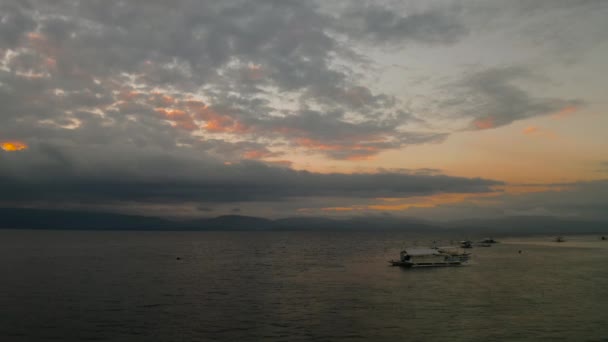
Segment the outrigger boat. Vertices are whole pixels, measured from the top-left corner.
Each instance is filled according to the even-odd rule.
[[[417,248],[407,248],[400,252],[400,259],[388,261],[393,266],[397,266],[410,268],[417,267],[431,267],[454,266],[459,266],[468,261],[471,253],[460,252],[457,248],[453,247]]]
[[[460,247],[463,248],[473,248],[472,242],[469,240],[465,240],[460,242]]]

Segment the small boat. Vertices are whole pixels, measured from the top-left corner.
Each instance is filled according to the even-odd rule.
[[[492,238],[486,238],[482,240],[481,239],[480,243],[491,244],[498,243],[498,241],[497,241]]]
[[[393,266],[397,266],[409,268],[420,267],[431,267],[460,266],[469,260],[470,254],[459,251],[457,247],[445,247],[423,248],[416,247],[414,248],[407,248],[400,252],[400,259],[388,261]]]
[[[555,242],[565,242],[565,240],[562,236],[558,236],[557,238],[556,236]]]
[[[463,248],[472,248],[473,246],[471,241],[467,240],[463,241],[460,242],[460,247]]]

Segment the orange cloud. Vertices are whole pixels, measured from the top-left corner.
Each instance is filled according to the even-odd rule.
[[[23,150],[28,149],[28,145],[26,143],[19,141],[4,141],[0,143],[0,148],[5,151],[10,152],[20,151]]]
[[[522,133],[528,135],[536,133],[539,131],[539,128],[535,126],[530,126],[523,129]]]
[[[543,129],[537,126],[530,126],[523,129],[522,132],[525,135],[542,137],[550,139],[555,139],[558,137],[557,134],[549,130]]]
[[[472,203],[481,206],[496,205],[500,205],[502,200],[499,196],[506,195],[523,195],[531,193],[550,192],[560,192],[575,189],[571,186],[519,185],[507,184],[509,185],[493,186],[490,192],[478,193],[442,193],[433,195],[398,198],[393,197],[379,198],[374,198],[381,204],[343,206],[329,207],[317,209],[309,208],[304,208],[298,209],[298,212],[311,212],[314,210],[320,210],[325,212],[380,211],[404,211],[413,208],[432,208],[448,204],[456,204],[465,202]]]
[[[243,157],[249,159],[260,159],[272,156],[275,154],[271,152],[263,150],[252,150],[244,153],[243,152]]]
[[[427,196],[421,196],[401,199],[395,198],[378,198],[387,204],[371,205],[367,208],[372,210],[395,211],[406,210],[410,208],[430,208],[448,204],[455,204],[465,202],[471,202],[480,205],[492,203],[497,204],[490,199],[498,197],[504,194],[515,195],[521,195],[530,193],[551,192],[558,192],[570,190],[573,187],[563,186],[523,185],[505,185],[501,186],[496,186],[492,187],[492,192],[478,193],[445,193]]]
[[[487,129],[494,128],[495,126],[494,119],[491,117],[486,117],[488,118],[478,119],[474,121],[473,120],[473,125],[478,129]]]
[[[174,105],[177,101],[174,97],[158,92],[153,92],[151,98],[150,96],[150,100],[156,101],[157,105],[166,106],[170,106]]]
[[[186,119],[174,122],[176,127],[180,128],[184,130],[191,131],[197,130],[200,127],[189,117]]]
[[[182,117],[187,115],[185,111],[177,109],[155,108],[157,109],[155,109],[158,113],[162,114],[167,117],[170,118]]]
[[[43,35],[37,32],[30,32],[27,34],[27,38],[31,41],[44,41],[46,40]]]
[[[555,119],[562,119],[570,116],[574,114],[578,109],[577,107],[573,106],[567,106],[558,112],[552,115],[552,118]]]
[[[296,138],[296,143],[301,146],[304,147],[311,149],[323,151],[337,150],[341,150],[344,148],[342,145],[334,144],[326,144],[316,140],[307,138],[298,138],[297,140]]]
[[[130,91],[124,90],[126,91],[122,91],[118,96],[118,99],[124,101],[132,100],[140,96],[140,93],[136,91]]]
[[[200,101],[187,101],[186,104],[191,110],[195,112],[197,117],[207,122],[204,127],[208,132],[219,133],[245,133],[251,130],[251,128],[228,115],[229,114],[220,113],[215,109],[206,105]]]
[[[193,118],[184,111],[179,109],[156,108],[155,111],[165,116],[169,120],[171,121],[174,126],[185,130],[192,131],[198,129],[198,125],[194,122]]]
[[[379,148],[372,146],[367,146],[359,144],[339,143],[325,143],[314,139],[306,138],[295,138],[295,143],[300,146],[315,151],[322,151],[326,152],[331,151],[342,151],[346,152],[344,157],[341,159],[354,161],[371,160],[376,154],[380,152]]]
[[[168,119],[173,121],[174,126],[187,130],[194,130],[202,128],[209,132],[216,133],[233,133],[233,134],[250,132],[251,128],[238,121],[227,114],[219,114],[216,109],[209,106],[202,101],[194,100],[179,101],[173,97],[165,94],[158,93],[154,93],[152,99],[163,104],[173,104],[186,105],[184,109],[165,108],[161,107],[154,109],[159,113],[163,115]],[[203,127],[196,124],[195,120],[204,120],[205,122]],[[254,158],[253,154],[250,154],[251,158]]]
[[[445,193],[427,196],[420,196],[403,199],[403,202],[399,203],[394,203],[396,199],[390,199],[391,204],[387,204],[371,205],[367,208],[371,210],[388,211],[400,211],[412,208],[430,208],[439,206],[439,205],[460,203],[465,201],[475,199],[496,197],[502,194],[500,192],[490,192],[486,193]]]

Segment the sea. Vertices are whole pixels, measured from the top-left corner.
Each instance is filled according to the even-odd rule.
[[[494,246],[471,248],[473,257],[467,266],[425,269],[405,269],[389,266],[388,260],[397,258],[400,250],[406,246],[450,245],[457,237],[414,235],[404,232],[330,232],[324,231],[260,232],[187,232],[0,230],[0,341],[392,341],[608,341],[608,241],[601,241],[598,236],[565,236],[566,242],[558,243],[548,236],[500,238]]]

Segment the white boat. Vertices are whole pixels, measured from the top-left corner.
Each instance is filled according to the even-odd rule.
[[[431,267],[454,266],[459,266],[468,261],[471,254],[462,252],[456,247],[447,247],[421,248],[417,247],[415,248],[407,248],[400,253],[400,259],[388,261],[392,266],[411,267]]]

